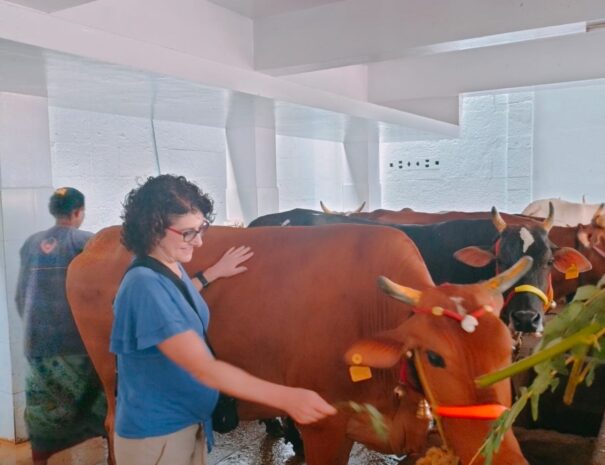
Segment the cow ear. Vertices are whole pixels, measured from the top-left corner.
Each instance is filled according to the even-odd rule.
[[[563,273],[567,272],[570,268],[575,267],[577,268],[578,272],[585,272],[592,269],[592,264],[587,258],[575,249],[568,247],[564,247],[557,249],[554,253],[554,267],[559,271]]]
[[[345,362],[350,365],[359,365],[377,368],[389,368],[398,363],[401,358],[404,347],[403,343],[392,338],[378,336],[373,338],[364,339],[356,342],[345,354]]]
[[[459,250],[454,253],[454,257],[461,262],[473,267],[479,268],[487,265],[492,262],[495,258],[494,254],[490,251],[481,248],[476,246],[471,246]]]

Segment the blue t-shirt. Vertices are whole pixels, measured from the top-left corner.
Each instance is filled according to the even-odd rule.
[[[146,267],[135,267],[126,273],[118,291],[114,304],[114,319],[109,350],[117,355],[118,377],[118,393],[116,409],[115,430],[121,437],[135,439],[169,434],[198,423],[204,423],[210,446],[212,441],[211,415],[218,398],[218,391],[202,384],[159,351],[156,345],[177,334],[193,329],[204,340],[204,331],[201,319],[206,328],[209,321],[208,307],[182,268],[183,280],[196,306],[197,315],[177,287],[166,277]]]

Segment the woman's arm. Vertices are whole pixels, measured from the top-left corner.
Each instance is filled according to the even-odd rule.
[[[228,363],[213,359],[202,340],[192,329],[169,338],[158,345],[159,350],[175,363],[188,372],[201,383],[243,400],[262,404],[285,411],[297,422],[301,424],[307,424],[320,420],[326,416],[335,414],[336,410],[316,393],[306,389],[288,387],[262,380]]]
[[[209,284],[220,278],[230,277],[241,273],[248,270],[245,266],[241,266],[241,264],[251,258],[254,254],[249,246],[241,246],[237,247],[232,247],[213,265],[202,272]],[[193,277],[192,281],[197,290],[200,291],[203,287],[202,283],[197,277]]]

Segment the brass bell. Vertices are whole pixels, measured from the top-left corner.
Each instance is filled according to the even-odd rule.
[[[430,420],[432,419],[432,415],[430,406],[428,402],[425,398],[422,398],[418,403],[416,413],[416,417],[419,419],[423,419]]]

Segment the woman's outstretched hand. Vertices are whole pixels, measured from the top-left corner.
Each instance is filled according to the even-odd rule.
[[[329,404],[320,396],[316,392],[300,388],[286,388],[288,391],[286,404],[284,408],[288,414],[296,422],[300,424],[309,424],[320,420],[330,415],[335,415],[337,412],[336,408]]]
[[[224,278],[234,276],[243,272],[247,271],[247,267],[241,264],[250,259],[254,254],[249,246],[240,246],[238,247],[232,247],[226,251],[222,257],[213,265],[204,271],[204,275],[210,283],[220,278]]]

